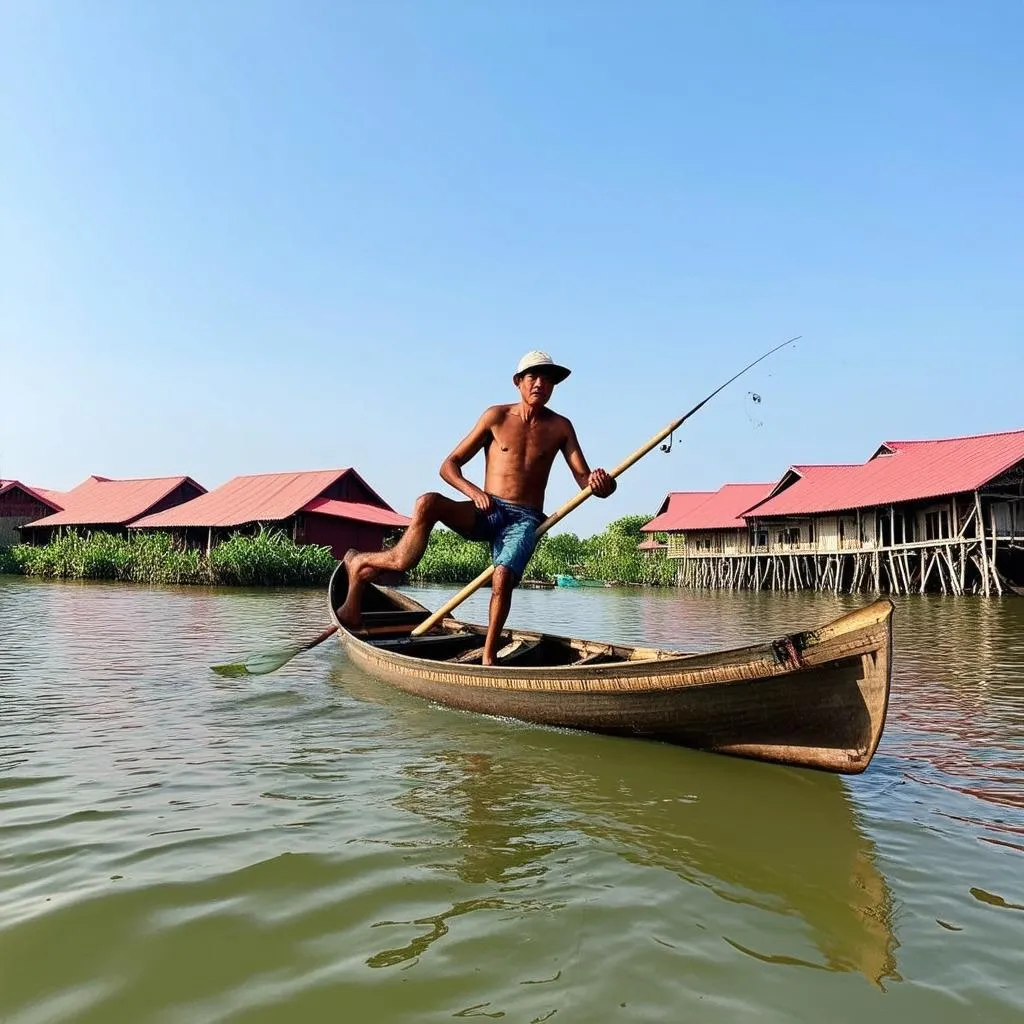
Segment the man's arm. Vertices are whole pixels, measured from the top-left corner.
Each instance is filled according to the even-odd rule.
[[[617,483],[602,467],[591,471],[581,448],[574,427],[567,420],[568,430],[563,447],[563,454],[576,481],[581,490],[589,486],[596,497],[606,498],[617,489]]]
[[[462,467],[483,450],[492,438],[491,429],[497,419],[497,407],[491,407],[485,411],[471,431],[446,458],[440,468],[439,473],[443,480],[474,502],[477,507],[486,513],[491,511],[492,503],[490,496],[484,491],[466,479],[462,472]]]

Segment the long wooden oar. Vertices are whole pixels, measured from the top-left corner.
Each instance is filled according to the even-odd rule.
[[[798,340],[801,336],[795,336],[765,352],[717,388],[681,417],[673,421],[608,473],[612,478],[618,477],[672,433],[726,387],[770,355]],[[494,572],[493,564],[411,631],[411,635],[418,636],[429,630],[489,580]],[[536,529],[538,539],[593,494],[589,486],[579,492],[540,524]]]
[[[272,673],[297,655],[318,645],[332,636],[338,629],[332,625],[312,640],[268,650],[250,656],[242,661],[213,666],[213,670],[219,674],[231,677]],[[767,357],[798,340],[802,336],[796,336],[774,347],[757,358],[704,398],[684,415],[671,423],[611,471],[609,475],[614,478],[620,475],[672,433],[726,387]],[[495,570],[492,565],[412,631],[414,636],[425,633],[489,580]],[[536,528],[538,538],[593,494],[589,486],[579,492]]]

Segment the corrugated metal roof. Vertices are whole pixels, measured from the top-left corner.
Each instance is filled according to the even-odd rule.
[[[45,488],[38,488],[32,488],[33,492],[43,498],[45,502],[50,504],[57,509],[60,510],[65,507],[65,492],[58,491]]]
[[[670,492],[661,507],[657,516],[640,529],[644,532],[663,532],[679,528],[675,524],[679,517],[710,498],[714,492],[710,491],[699,491],[697,492]]]
[[[53,490],[26,485],[22,481],[13,479],[0,480],[0,496],[15,487],[20,489],[30,496],[35,498],[42,503],[50,506],[56,510],[60,510],[64,507],[62,502],[63,494]]]
[[[700,530],[743,528],[747,525],[740,515],[752,504],[769,493],[774,485],[770,483],[755,483],[753,484],[726,484],[706,500],[678,517],[676,524],[672,529],[679,530]]]
[[[33,527],[46,527],[88,525],[126,525],[145,513],[183,483],[190,483],[200,490],[205,490],[188,476],[117,480],[92,476],[63,495],[63,510],[26,525]]]
[[[747,510],[747,518],[824,513],[917,501],[974,491],[1024,459],[1024,431],[1009,432],[938,440],[885,442],[867,463],[850,466],[812,466],[794,467],[789,471],[798,477],[796,481],[768,500]]]
[[[329,487],[347,474],[352,474],[363,482],[351,468],[315,471],[278,473],[236,476],[219,487],[179,506],[144,518],[133,524],[134,528],[207,527],[231,527],[257,522],[272,522],[288,519],[318,497]]]
[[[324,498],[317,498],[302,507],[302,511],[316,513],[385,526],[404,527],[410,525],[411,519],[390,509],[363,503]]]
[[[641,543],[637,545],[637,549],[642,551],[655,550],[663,550],[667,549],[667,544],[663,542],[659,542],[653,539],[652,539],[641,542]]]

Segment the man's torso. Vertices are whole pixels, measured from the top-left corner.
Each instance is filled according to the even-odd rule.
[[[516,405],[496,407],[495,421],[491,428],[491,438],[485,447],[486,468],[484,490],[509,502],[538,509],[543,509],[546,486],[554,459],[565,446],[569,433],[569,420],[545,408],[529,421],[524,421]]]

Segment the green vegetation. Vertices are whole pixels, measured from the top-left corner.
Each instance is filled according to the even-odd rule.
[[[0,572],[65,579],[102,579],[151,584],[246,585],[323,585],[337,565],[328,548],[312,545],[295,545],[282,531],[260,531],[252,536],[235,535],[213,548],[209,556],[198,549],[185,549],[166,533],[111,534],[98,532],[85,536],[70,531],[44,546],[17,545],[0,553]]]
[[[630,515],[612,522],[605,531],[588,539],[582,539],[572,533],[547,534],[540,541],[525,574],[527,578],[550,581],[559,573],[629,584],[668,586],[674,584],[676,565],[662,556],[647,557],[636,546],[648,537],[640,529],[652,516]],[[423,559],[409,575],[412,580],[419,582],[458,584],[469,582],[490,564],[487,545],[466,541],[451,531],[439,528],[433,531]]]
[[[168,534],[131,532],[127,535],[96,532],[86,536],[71,531],[43,546],[20,545],[0,551],[0,573],[71,579],[101,579],[153,584],[319,586],[327,582],[336,564],[328,548],[314,545],[296,545],[280,530],[262,530],[251,536],[236,535],[214,547],[208,557],[204,551],[184,548]],[[645,537],[640,529],[651,517],[636,514],[612,522],[604,532],[585,540],[570,532],[543,536],[525,574],[528,578],[552,581],[558,573],[631,584],[668,586],[674,583],[675,563],[662,557],[645,557],[636,547]],[[409,576],[413,581],[461,585],[473,579],[491,563],[487,545],[466,541],[450,530],[439,528],[433,531],[423,559]]]

